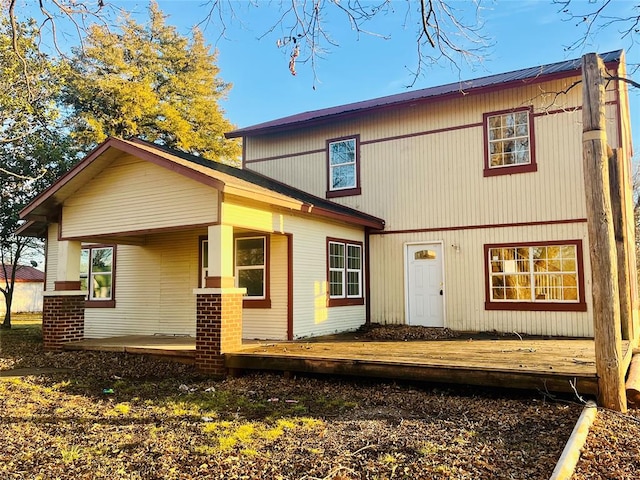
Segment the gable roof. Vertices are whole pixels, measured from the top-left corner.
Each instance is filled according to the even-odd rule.
[[[498,88],[510,88],[525,84],[537,83],[580,74],[582,58],[578,58],[555,63],[531,67],[519,70],[417,90],[339,106],[306,112],[262,123],[233,131],[226,134],[226,138],[234,138],[272,133],[320,124],[340,118],[371,113],[375,111],[392,108],[396,108],[419,102],[441,101],[446,98],[461,97],[470,94],[475,94]],[[620,63],[624,51],[618,50],[599,55],[607,65]]]
[[[20,213],[20,217],[28,222],[17,231],[22,235],[41,236],[48,222],[57,221],[60,205],[76,191],[104,169],[116,158],[123,153],[129,154],[163,167],[224,192],[307,213],[376,229],[384,229],[384,220],[312,195],[254,172],[211,161],[138,139],[125,140],[114,138],[108,138],[53,184],[30,202]]]
[[[16,271],[16,276],[15,278],[16,282],[44,282],[45,278],[45,273],[31,266],[23,265],[18,265]],[[13,269],[13,266],[7,264],[2,266],[5,267],[0,269],[0,279],[3,280],[5,279],[5,268],[7,277],[11,277]]]

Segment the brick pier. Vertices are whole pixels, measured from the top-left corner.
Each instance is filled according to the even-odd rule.
[[[222,377],[226,375],[224,353],[239,349],[242,345],[242,304],[243,296],[242,292],[225,293],[197,293],[196,298],[196,356],[195,360],[198,370],[204,373]]]
[[[45,295],[43,299],[43,322],[42,326],[43,338],[43,343],[45,351],[60,351],[63,344],[73,341],[82,340],[84,336],[84,324],[85,294],[77,295],[55,295],[49,296]]]

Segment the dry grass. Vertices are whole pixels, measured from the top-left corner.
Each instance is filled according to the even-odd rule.
[[[68,372],[0,381],[0,439],[0,479],[50,478],[169,479],[221,478],[304,479],[548,479],[581,410],[578,404],[552,401],[538,393],[390,383],[333,378],[284,378],[273,375],[253,375],[219,382],[201,377],[190,367],[130,355],[92,352],[43,354],[37,323],[23,322],[10,331],[0,331],[0,370],[19,367],[68,367]],[[577,478],[630,478],[640,457],[637,444],[623,444],[629,423],[616,416],[621,432],[613,444],[609,438],[610,418],[605,416],[597,423]],[[615,476],[606,476],[619,457],[623,460]],[[625,448],[630,457],[620,457],[617,448]]]

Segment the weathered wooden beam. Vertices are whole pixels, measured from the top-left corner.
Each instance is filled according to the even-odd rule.
[[[626,392],[629,404],[635,407],[640,407],[640,355],[635,354],[632,359],[626,384]]]
[[[442,366],[432,365],[408,364],[393,362],[330,358],[293,357],[286,355],[276,355],[262,356],[258,353],[253,355],[243,353],[233,352],[225,354],[225,366],[229,369],[282,371],[362,377],[382,378],[441,383],[473,385],[479,386],[536,390],[554,392],[577,393],[589,395],[596,395],[598,391],[598,381],[593,375],[579,376],[568,374],[533,372],[529,371],[521,372],[475,367]]]
[[[633,324],[629,262],[628,242],[626,224],[629,220],[625,206],[625,188],[622,151],[620,149],[608,152],[609,180],[613,223],[616,248],[618,275],[618,284],[620,307],[621,329],[622,339],[629,340],[633,339]]]
[[[605,115],[605,86],[603,78],[604,64],[596,54],[587,54],[582,57],[583,121],[583,151],[584,173],[592,280],[593,314],[596,366],[599,386],[599,405],[617,411],[626,411],[627,405],[622,372],[622,350],[617,259],[612,213],[609,179]]]

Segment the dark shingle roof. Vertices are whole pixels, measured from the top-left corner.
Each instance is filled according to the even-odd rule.
[[[135,143],[144,144],[191,162],[234,177],[294,199],[314,207],[324,209],[335,213],[364,219],[379,224],[381,228],[384,223],[382,219],[313,195],[291,186],[285,184],[271,178],[250,170],[242,169],[224,164],[186,153],[153,143],[136,138],[129,139]]]
[[[510,72],[493,75],[470,80],[447,84],[359,102],[302,113],[262,123],[233,131],[226,134],[227,138],[234,138],[268,133],[290,129],[301,126],[318,123],[341,116],[359,114],[385,108],[396,107],[409,103],[431,100],[453,95],[463,95],[475,91],[518,83],[530,83],[539,79],[547,80],[554,76],[567,76],[572,73],[578,72],[581,68],[581,58],[577,58],[560,62],[532,67]],[[620,61],[622,50],[598,54],[606,64]]]

